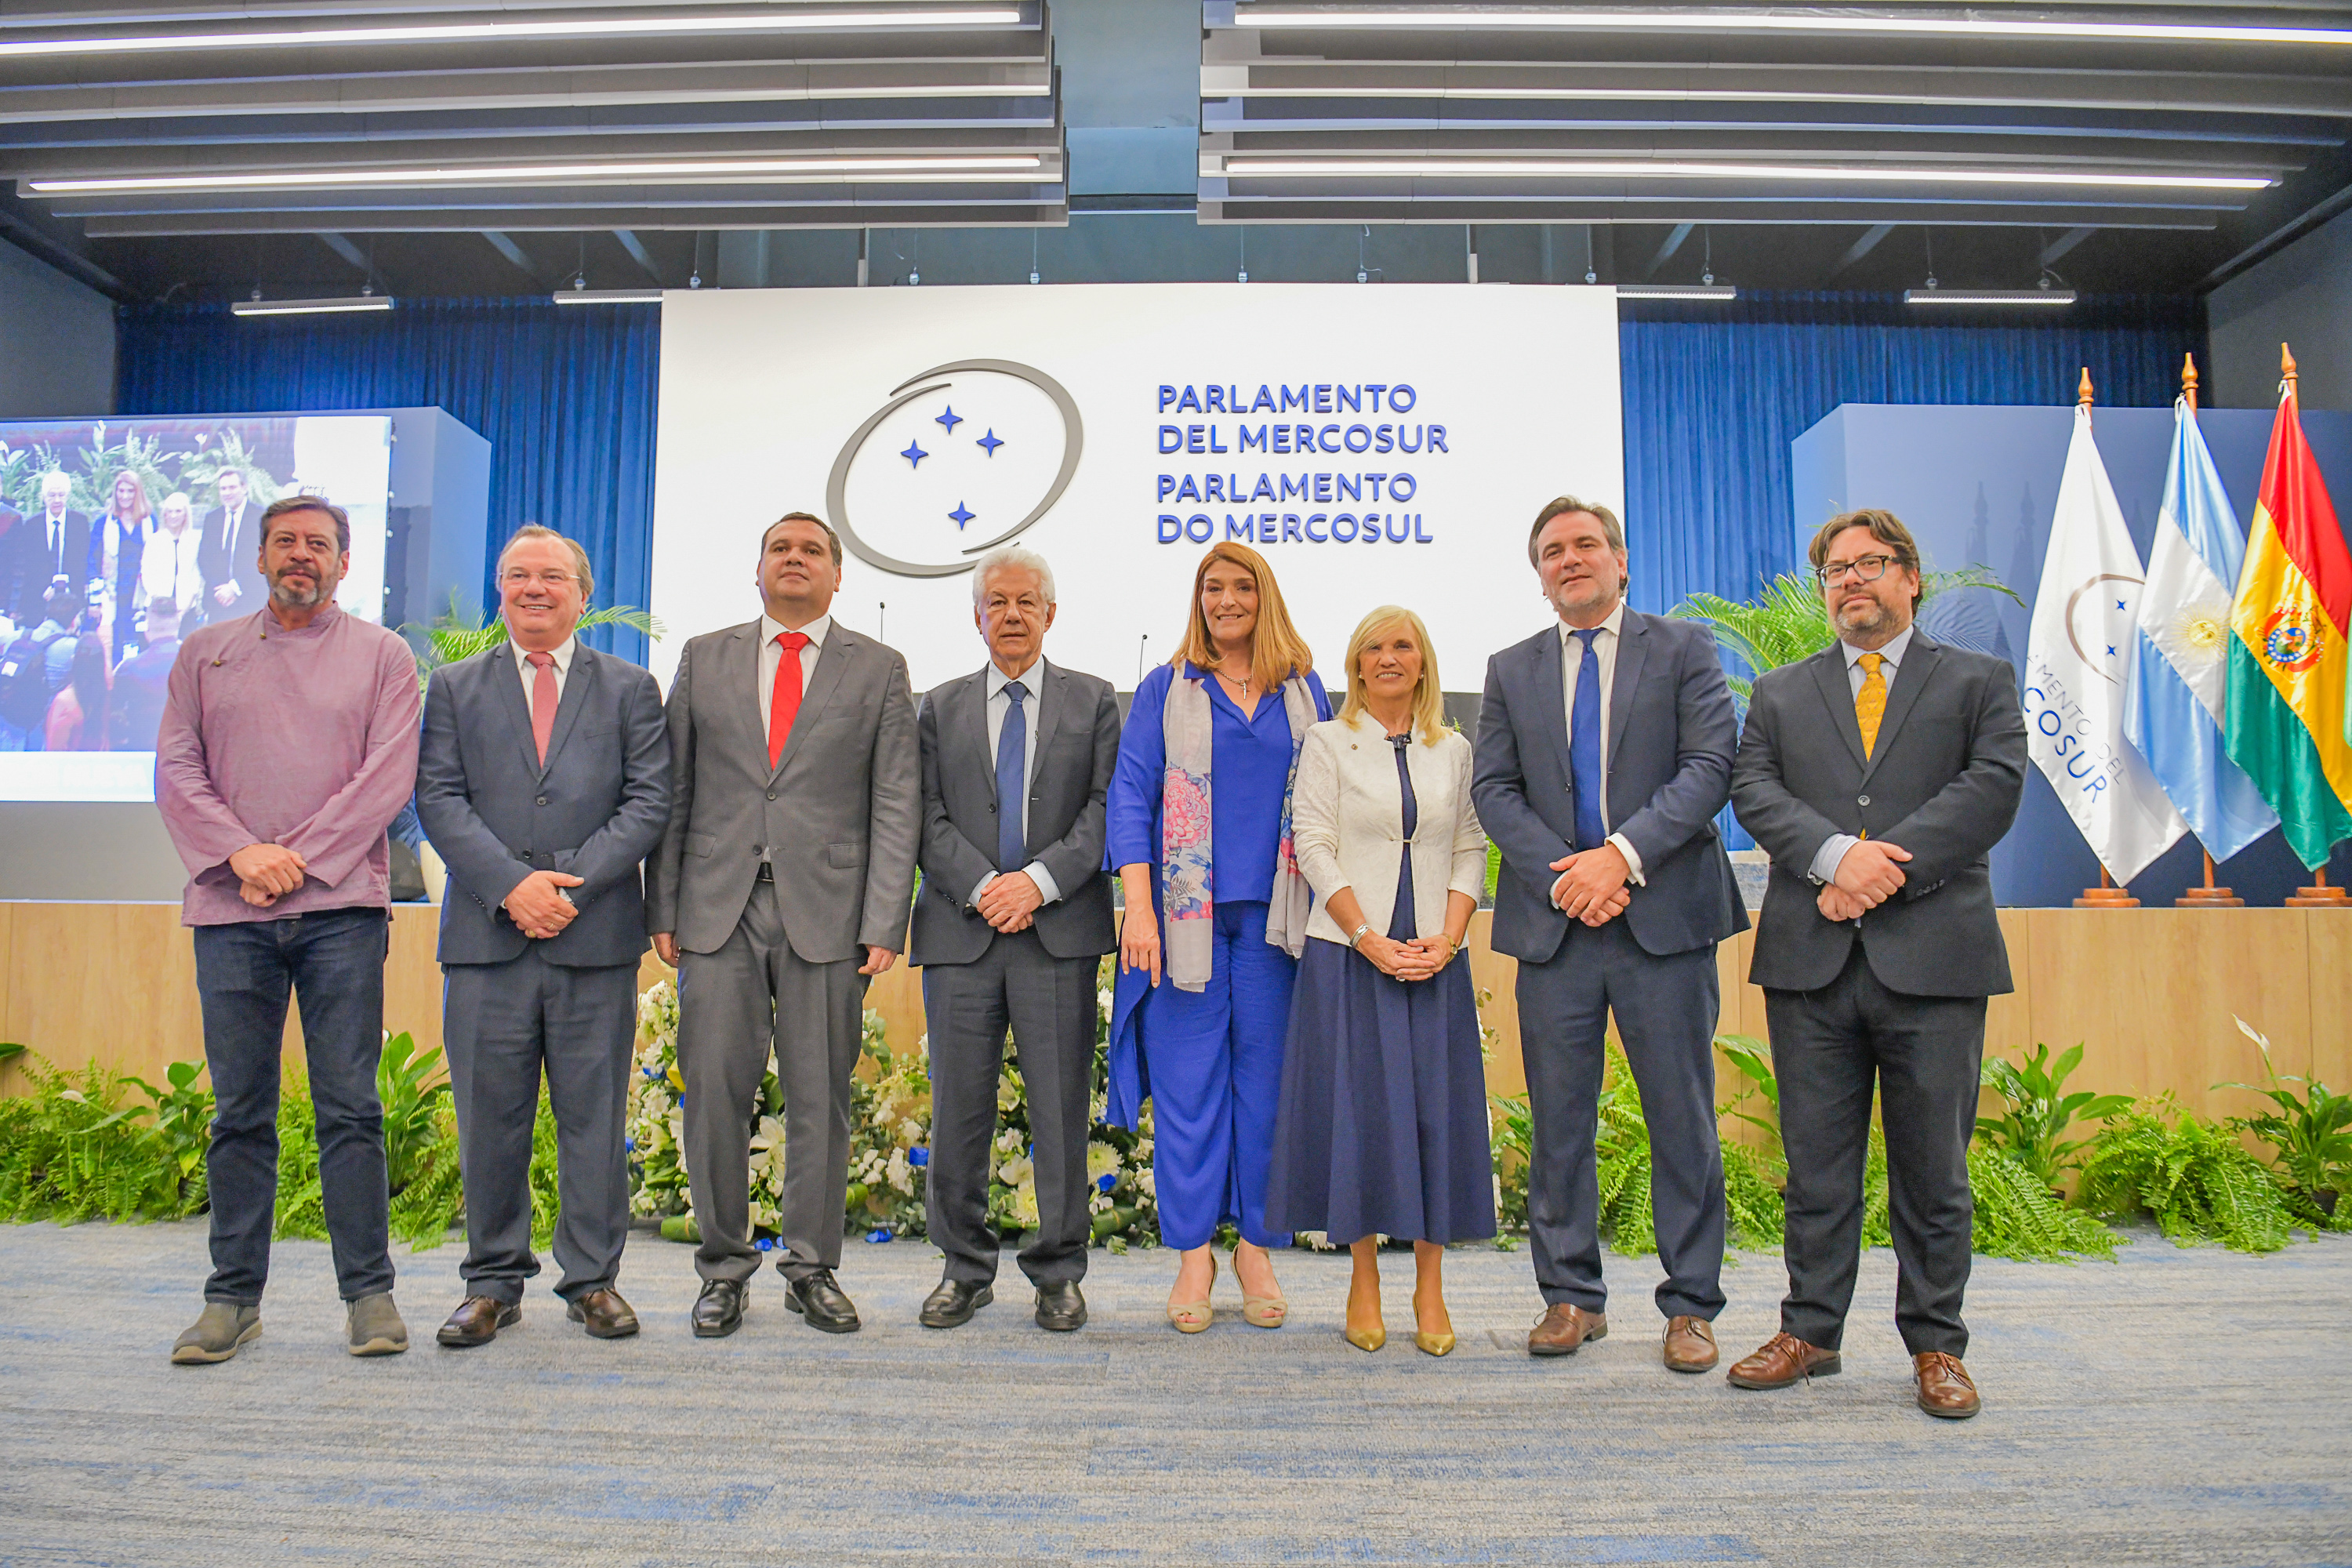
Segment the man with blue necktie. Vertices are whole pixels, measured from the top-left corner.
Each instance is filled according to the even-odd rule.
[[[1493,946],[1518,959],[1517,997],[1533,1131],[1528,1212],[1533,1263],[1547,1309],[1528,1339],[1531,1356],[1565,1356],[1608,1332],[1598,1226],[1597,1107],[1612,1014],[1639,1089],[1653,1147],[1652,1206],[1664,1279],[1656,1289],[1667,1367],[1702,1373],[1717,1361],[1710,1323],[1725,1303],[1719,1279],[1726,1230],[1723,1168],[1716,1125],[1712,1044],[1719,1006],[1716,944],[1748,924],[1714,819],[1727,803],[1738,731],[1730,693],[1709,633],[1701,624],[1633,612],[1624,603],[1628,561],[1622,526],[1609,507],[1564,495],[1543,507],[1529,535],[1529,557],[1559,623],[1490,659],[1475,750],[1473,796],[1480,821],[1503,857],[1493,924]]]
[[[1081,1287],[1091,1234],[1087,1152],[1099,957],[1117,944],[1105,862],[1107,796],[1117,759],[1121,721],[1109,683],[1045,661],[1041,644],[1056,611],[1054,576],[1043,556],[1011,544],[984,555],[974,570],[974,620],[990,651],[988,666],[929,692],[919,719],[923,808],[922,889],[913,911],[910,958],[922,971],[934,1108],[926,1203],[930,1238],[945,1254],[944,1278],[919,1310],[926,1328],[956,1328],[992,1300],[999,1247],[986,1217],[998,1110],[997,1086],[1009,1027],[1028,1095],[1037,1218],[1019,1258],[1035,1289],[1035,1321],[1047,1331],[1074,1331],[1087,1321]]]

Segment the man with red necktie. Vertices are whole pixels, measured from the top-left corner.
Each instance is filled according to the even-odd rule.
[[[677,1064],[685,1083],[683,1151],[700,1239],[696,1264],[705,1284],[691,1318],[698,1337],[725,1336],[738,1328],[759,1254],[750,1238],[749,1134],[761,1079],[772,1054],[786,1100],[786,1170],[776,1229],[787,1307],[824,1331],[854,1332],[860,1319],[834,1276],[842,1253],[850,1133],[850,1079],[859,1054],[866,984],[894,963],[906,942],[921,818],[919,742],[907,668],[898,652],[833,622],[828,610],[843,577],[839,536],[813,514],[793,512],[765,531],[756,575],[765,607],[761,619],[692,639],[683,650],[667,705],[675,804],[667,833],[648,867],[646,922],[659,956],[680,968]]]
[[[520,1320],[525,1281],[541,1268],[530,1246],[530,1163],[542,1070],[557,1126],[561,1214],[551,1243],[568,1317],[598,1339],[635,1334],[638,1320],[615,1286],[629,1220],[625,1129],[635,1013],[635,976],[645,946],[640,865],[666,830],[671,800],[668,742],[657,681],[644,668],[580,645],[574,632],[594,584],[587,554],[555,531],[529,524],[502,551],[497,574],[509,641],[432,674],[415,795],[420,823],[448,868],[437,954],[445,973],[445,1043],[459,1134],[468,1248],[460,1270],[467,1294],[436,1335],[445,1348],[478,1347]]]

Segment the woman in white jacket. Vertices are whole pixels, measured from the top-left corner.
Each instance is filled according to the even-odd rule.
[[[1444,1244],[1496,1234],[1481,1038],[1470,974],[1458,954],[1484,882],[1486,840],[1471,805],[1471,743],[1444,724],[1435,657],[1420,617],[1401,607],[1381,606],[1360,623],[1348,646],[1346,701],[1338,717],[1308,730],[1298,760],[1293,811],[1297,860],[1318,899],[1296,981],[1267,1195],[1267,1224],[1280,1229],[1321,1230],[1351,1247],[1354,1262],[1344,1337],[1366,1352],[1384,1344],[1376,1258],[1380,1236],[1415,1241],[1415,1344],[1440,1356],[1455,1343],[1442,1293]]]

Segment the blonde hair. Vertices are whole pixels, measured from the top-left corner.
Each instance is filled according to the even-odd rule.
[[[1421,650],[1422,668],[1411,705],[1412,730],[1426,744],[1436,745],[1444,730],[1443,700],[1435,656],[1423,621],[1412,610],[1393,605],[1376,607],[1360,622],[1349,638],[1346,658],[1346,699],[1337,717],[1349,724],[1367,712],[1361,665],[1362,654],[1391,628],[1402,626],[1408,631]]]
[[[1293,625],[1270,568],[1260,553],[1235,542],[1219,542],[1203,556],[1196,571],[1185,633],[1170,662],[1180,669],[1188,661],[1205,668],[1214,667],[1218,655],[1201,605],[1203,582],[1210,566],[1223,561],[1251,573],[1260,603],[1253,639],[1253,678],[1264,689],[1275,689],[1294,676],[1305,677],[1312,668],[1312,653]]]

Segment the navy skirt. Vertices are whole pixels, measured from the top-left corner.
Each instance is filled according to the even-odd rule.
[[[1266,1225],[1275,1231],[1319,1230],[1341,1246],[1374,1234],[1441,1243],[1491,1237],[1496,1231],[1484,1061],[1469,963],[1458,959],[1428,981],[1409,984],[1385,975],[1360,953],[1342,944],[1310,937],[1299,964],[1294,992],[1266,1200]]]

